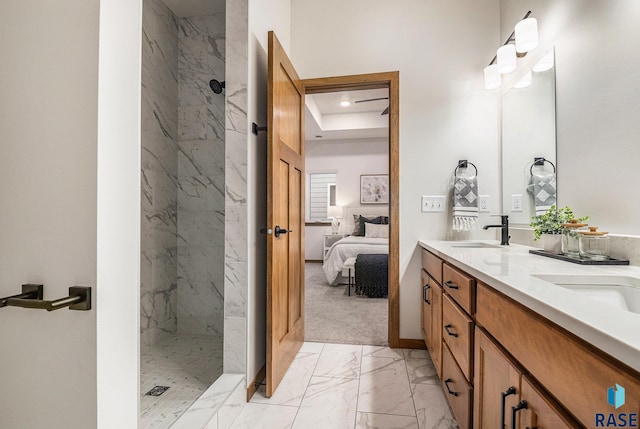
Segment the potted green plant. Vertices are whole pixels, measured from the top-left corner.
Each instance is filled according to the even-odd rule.
[[[543,238],[543,248],[546,252],[557,254],[561,253],[561,244],[563,227],[562,224],[571,222],[572,219],[576,219],[579,223],[588,219],[588,216],[576,218],[570,207],[566,206],[562,208],[557,208],[553,204],[546,213],[532,217],[532,220],[530,224],[533,228],[534,236],[534,241]]]

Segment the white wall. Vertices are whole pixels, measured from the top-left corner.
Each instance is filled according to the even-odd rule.
[[[266,226],[266,133],[262,133],[257,137],[248,132],[247,136],[248,154],[247,158],[248,256],[247,328],[247,383],[251,382],[260,369],[264,366],[266,359],[266,241],[264,236],[259,234],[258,230]],[[290,52],[290,0],[248,0],[249,39],[248,50],[248,80],[247,95],[248,99],[247,120],[247,130],[254,121],[260,125],[266,125],[267,89],[267,71],[268,31],[274,30],[285,51]],[[227,26],[234,24],[227,21]]]
[[[336,195],[336,204],[345,207],[353,207],[360,206],[360,174],[388,174],[388,143],[386,139],[369,139],[354,141],[338,141],[306,142],[306,154],[305,165],[307,175],[314,172],[333,171],[337,172]]]
[[[353,141],[306,141],[306,160],[305,164],[308,184],[308,177],[309,173],[336,172],[336,203],[343,207],[360,207],[360,174],[388,174],[388,141],[384,139],[364,139]],[[305,231],[305,259],[310,260],[323,260],[322,252],[323,248],[322,235],[326,232],[330,232],[330,227],[322,226],[306,226]],[[345,209],[341,223],[340,232],[347,233],[346,228],[347,220],[343,217],[347,214]]]
[[[409,0],[391,4],[382,0],[328,0],[321,2],[292,0],[291,32],[292,60],[302,78],[322,77],[399,70],[400,78],[400,338],[420,338],[419,277],[420,261],[417,243],[418,239],[444,239],[453,236],[450,231],[450,213],[420,213],[420,195],[446,195],[449,207],[452,176],[459,159],[468,159],[478,167],[480,193],[491,195],[495,214],[500,212],[498,121],[498,92],[484,91],[482,70],[493,56],[499,43],[499,0],[456,2]],[[478,231],[470,236],[495,238],[494,232]],[[479,222],[488,223],[491,219],[483,215]]]
[[[540,37],[540,50],[553,45],[556,49],[556,85],[558,176],[558,197],[560,205],[570,205],[576,214],[590,216],[590,223],[608,231],[621,234],[640,235],[640,223],[636,214],[640,211],[640,201],[635,190],[640,162],[640,145],[637,140],[640,133],[640,51],[640,3],[634,0],[600,1],[543,0],[534,2],[525,0],[502,0],[501,5],[501,33],[504,38],[526,11],[531,9],[538,22]]]
[[[98,40],[99,0],[63,0],[56,2],[28,0],[5,0],[0,3],[0,50],[3,58],[0,67],[0,126],[2,133],[2,155],[0,159],[0,237],[0,297],[18,294],[23,283],[44,283],[44,298],[49,300],[68,296],[68,287],[75,285],[91,286],[96,290],[96,178],[98,98]],[[86,429],[96,426],[96,309],[86,312],[63,309],[53,312],[8,307],[0,309],[0,426],[8,428],[42,429],[63,421],[66,428]]]
[[[97,177],[97,202],[98,210],[97,233],[97,283],[96,300],[97,322],[97,393],[98,405],[97,428],[102,429],[136,427],[138,421],[139,381],[140,284],[140,221],[141,199],[140,195],[141,137],[141,45],[142,41],[141,20],[142,0],[100,0],[99,83]],[[78,17],[75,10],[69,14],[76,21]],[[65,402],[69,401],[63,395],[58,395]],[[81,427],[91,429],[93,424]]]

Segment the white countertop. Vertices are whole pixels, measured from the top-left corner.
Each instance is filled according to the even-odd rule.
[[[466,272],[569,331],[640,372],[640,314],[620,309],[608,304],[598,302],[595,298],[562,287],[535,277],[536,274],[608,275],[617,275],[640,278],[640,267],[632,266],[598,266],[581,265],[527,253],[531,247],[514,244],[497,248],[460,248],[451,246],[462,243],[458,241],[427,241],[419,241],[419,245],[444,260]],[[485,243],[498,244],[498,242],[484,241]]]

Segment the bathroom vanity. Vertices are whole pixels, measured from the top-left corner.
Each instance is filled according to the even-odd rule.
[[[640,427],[640,267],[581,266],[529,254],[529,247],[517,245],[501,246],[491,242],[467,242],[421,241],[422,263],[422,333],[448,401],[461,429],[530,428],[553,428]]]

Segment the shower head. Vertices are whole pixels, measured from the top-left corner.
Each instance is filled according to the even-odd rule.
[[[214,93],[216,94],[220,94],[225,86],[225,81],[220,82],[216,79],[212,79],[209,83],[209,85]]]

